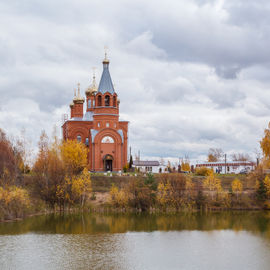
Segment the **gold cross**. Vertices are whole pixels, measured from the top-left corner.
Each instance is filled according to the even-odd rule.
[[[107,60],[107,55],[108,47],[106,46],[104,46],[105,56],[105,60]]]
[[[77,86],[78,84],[78,97],[80,97],[80,83],[78,82]]]
[[[97,68],[96,67],[92,67],[93,73],[93,78],[95,78],[95,71]]]

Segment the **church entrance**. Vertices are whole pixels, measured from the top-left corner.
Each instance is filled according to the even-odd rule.
[[[113,171],[113,166],[112,168],[113,162],[113,157],[110,155],[106,155],[104,158],[104,171]]]

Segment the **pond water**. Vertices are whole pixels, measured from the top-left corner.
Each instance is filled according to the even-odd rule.
[[[0,269],[47,269],[134,269],[138,270],[179,269],[221,270],[225,269],[270,270],[270,212],[242,212],[224,213],[204,213],[168,215],[104,215],[92,214],[52,215],[32,217],[20,222],[0,223]]]

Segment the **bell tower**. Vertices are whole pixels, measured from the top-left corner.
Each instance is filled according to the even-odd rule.
[[[80,91],[80,83],[78,83],[77,95],[76,93],[76,89],[75,91],[75,95],[73,101],[73,105],[74,103],[72,110],[73,108],[73,117],[78,118],[82,118],[83,116],[83,105],[85,100],[82,96],[81,98]]]

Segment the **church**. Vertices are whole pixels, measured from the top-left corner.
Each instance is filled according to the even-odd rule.
[[[95,75],[94,74],[92,84],[85,90],[85,98],[80,95],[80,83],[75,91],[73,100],[70,106],[70,119],[66,120],[62,126],[63,136],[63,140],[76,140],[85,144],[89,149],[88,154],[89,170],[98,172],[105,171],[121,171],[127,162],[128,138],[128,121],[119,121],[119,111],[120,101],[113,85],[109,70],[109,61],[105,53],[105,58],[103,61],[103,72],[98,87],[97,87]]]

